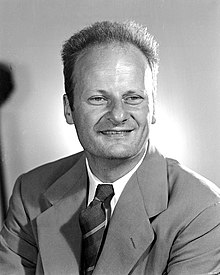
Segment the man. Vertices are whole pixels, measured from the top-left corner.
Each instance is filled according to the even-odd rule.
[[[177,161],[163,157],[149,140],[151,124],[155,123],[155,108],[154,103],[158,65],[157,44],[144,27],[133,22],[123,24],[119,23],[101,22],[93,25],[72,36],[64,45],[62,53],[65,79],[64,111],[67,123],[75,125],[79,140],[84,148],[84,152],[44,165],[19,177],[15,185],[6,221],[1,233],[1,250],[0,254],[1,274],[164,274],[218,274],[220,270],[220,191],[214,184],[182,167]],[[96,190],[107,187],[101,194],[109,192],[109,197],[101,197]],[[98,234],[102,230],[96,241],[94,235]],[[97,223],[95,228],[91,226],[92,222]]]

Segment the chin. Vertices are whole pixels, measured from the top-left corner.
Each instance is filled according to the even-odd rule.
[[[104,143],[98,145],[93,143],[94,146],[84,147],[85,151],[86,151],[92,156],[97,157],[95,158],[114,160],[118,159],[119,160],[126,159],[130,159],[134,158],[139,155],[142,151],[143,147],[136,145],[138,144],[133,145],[129,143],[130,144],[112,144],[108,146],[108,144],[102,144]]]
[[[129,148],[114,148],[114,149],[103,152],[103,155],[107,156],[106,157],[106,158],[111,159],[126,159],[131,158],[138,154],[137,150],[131,150],[130,146]]]

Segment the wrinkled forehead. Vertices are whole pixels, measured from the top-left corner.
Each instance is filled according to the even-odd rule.
[[[151,74],[150,66],[147,59],[141,51],[136,47],[130,44],[111,44],[94,46],[87,49],[80,54],[76,61],[74,71],[74,78],[79,79],[77,80],[84,78],[86,75],[94,73],[97,71],[109,71],[117,73],[122,73],[131,70],[135,71],[143,75],[146,73]]]

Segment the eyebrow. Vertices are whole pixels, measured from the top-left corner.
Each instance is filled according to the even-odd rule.
[[[137,90],[129,90],[125,93],[132,94],[134,94],[138,92],[140,92],[144,93],[145,91],[146,90],[139,89]]]
[[[123,93],[130,94],[134,94],[138,92],[145,93],[145,90],[143,89],[137,89],[131,90],[131,89],[126,91]],[[101,89],[94,90],[96,89],[92,90],[89,90],[89,92],[98,92],[104,94],[108,94],[108,91]]]
[[[106,90],[102,89],[90,89],[92,90],[87,90],[86,89],[85,94],[87,94],[87,96],[98,94],[106,96],[108,96],[112,93],[110,93]],[[134,95],[139,93],[139,94],[143,96],[148,92],[144,89],[139,88],[141,89],[134,89],[136,88],[132,89],[134,90],[130,89],[122,93],[122,96],[130,95]]]

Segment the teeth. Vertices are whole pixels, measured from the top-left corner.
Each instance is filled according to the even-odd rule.
[[[126,133],[130,132],[130,130],[126,130],[122,131],[102,131],[103,134],[112,135],[114,135]]]

